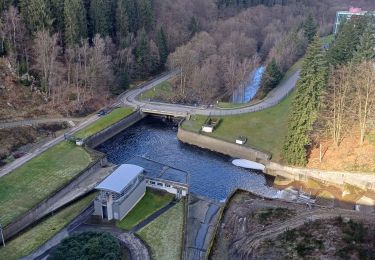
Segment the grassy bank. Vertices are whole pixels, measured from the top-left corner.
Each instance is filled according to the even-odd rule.
[[[77,138],[83,139],[95,134],[110,126],[124,118],[134,112],[133,108],[126,107],[128,108],[117,108],[107,115],[104,116],[98,120],[86,127],[78,131],[74,136]]]
[[[124,229],[129,230],[148,217],[157,211],[165,206],[173,200],[174,196],[170,194],[150,189],[147,189],[145,196],[141,200],[131,211],[125,218],[117,223],[117,227]]]
[[[40,223],[34,227],[21,234],[21,235],[10,241],[8,241],[5,248],[1,247],[0,250],[0,259],[14,260],[19,259],[30,254],[51,238],[67,225],[71,221],[92,201],[96,194],[91,194],[62,210],[58,212],[54,215],[45,219]]]
[[[151,247],[153,259],[167,259],[171,260],[176,259],[176,260],[181,259],[183,233],[184,213],[184,199],[177,204],[148,225],[138,232],[138,235]]]
[[[278,104],[270,108],[257,112],[245,114],[221,117],[222,121],[218,127],[212,134],[206,134],[209,136],[227,141],[233,143],[240,136],[246,136],[248,140],[245,145],[264,151],[270,152],[272,155],[272,160],[278,162],[282,161],[282,151],[284,139],[287,133],[287,127],[289,112],[293,98],[294,92],[293,92]],[[184,121],[182,128],[191,132],[200,133],[201,128],[207,118],[206,116],[193,116],[188,120]],[[282,83],[289,79],[301,66],[303,60],[301,59],[291,67],[283,78]]]
[[[165,100],[167,100],[173,97],[173,92],[172,85],[169,81],[165,81],[157,85],[153,88],[148,90],[140,95],[139,98],[141,100],[152,100],[158,98]]]
[[[62,186],[68,182],[92,162],[91,156],[82,148],[68,142],[64,141],[41,154],[10,173],[0,178],[0,223],[5,226],[23,214],[46,198],[52,193],[56,191]]]

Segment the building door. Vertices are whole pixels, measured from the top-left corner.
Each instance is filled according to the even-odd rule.
[[[102,218],[104,219],[108,219],[108,215],[107,206],[106,205],[102,205]]]

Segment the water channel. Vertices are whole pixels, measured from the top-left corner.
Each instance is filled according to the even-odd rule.
[[[135,156],[142,156],[173,167],[186,171],[190,174],[190,192],[213,199],[220,200],[226,199],[231,192],[237,188],[244,189],[262,195],[273,197],[277,195],[277,190],[272,187],[272,179],[259,172],[242,169],[230,164],[233,158],[181,143],[177,138],[177,129],[175,125],[169,122],[165,122],[158,118],[148,117],[105,142],[97,148],[101,152],[106,153],[109,161],[116,164],[121,164]]]

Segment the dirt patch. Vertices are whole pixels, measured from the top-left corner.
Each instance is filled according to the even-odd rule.
[[[280,259],[279,255],[283,259],[365,259],[371,259],[375,254],[375,239],[373,235],[374,229],[373,223],[362,221],[345,220],[340,217],[332,219],[319,220],[305,224],[300,228],[289,230],[272,240],[265,241],[254,251],[258,259]]]
[[[55,123],[51,124],[42,124],[35,127],[27,126],[23,127],[19,127],[8,129],[0,129],[0,167],[11,161],[18,158],[23,156],[30,148],[26,147],[38,141],[42,141],[47,138],[53,138],[58,131],[68,128],[68,125],[65,123]]]
[[[354,132],[348,137],[345,137],[339,147],[335,147],[331,141],[322,141],[322,150],[324,155],[321,164],[319,160],[320,152],[319,146],[312,148],[308,161],[307,168],[316,168],[324,170],[350,171],[371,172],[375,172],[375,142],[373,136],[375,137],[375,133],[369,134],[365,142],[361,147],[359,144],[359,135]]]
[[[374,213],[362,214],[353,210],[321,208],[316,206],[310,209],[306,205],[277,200],[262,198],[247,192],[237,192],[228,203],[225,210],[211,250],[210,259],[342,259],[348,256],[352,259],[366,259],[366,256],[372,256],[375,252],[375,238],[372,233],[375,229]]]

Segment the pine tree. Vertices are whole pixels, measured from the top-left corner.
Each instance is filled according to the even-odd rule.
[[[113,4],[112,0],[93,0],[91,1],[90,10],[90,16],[92,24],[93,35],[98,34],[99,34],[103,37],[110,35],[113,33],[113,21],[114,17],[113,12]]]
[[[139,32],[138,36],[137,45],[135,49],[135,57],[139,68],[141,68],[141,77],[145,76],[147,74],[148,70],[148,66],[150,54],[150,49],[148,36],[147,35],[145,29],[143,29]]]
[[[188,29],[190,33],[190,38],[192,38],[199,30],[199,26],[198,22],[195,17],[192,17],[188,26]]]
[[[51,14],[54,19],[53,26],[55,31],[58,32],[63,32],[64,30],[64,16],[62,15],[64,12],[64,1],[58,0],[50,0],[51,10]]]
[[[138,12],[139,28],[143,28],[148,32],[152,30],[153,29],[154,19],[152,5],[150,0],[139,0],[138,3]]]
[[[64,13],[65,29],[64,33],[65,37],[65,44],[69,46],[74,44],[80,42],[81,39],[85,39],[87,36],[87,28],[86,11],[82,0],[65,0],[64,5]]]
[[[304,34],[309,43],[311,43],[314,37],[317,33],[317,31],[318,27],[312,14],[309,14],[305,21],[303,25],[304,30]]]
[[[275,59],[272,59],[270,63],[268,64],[264,73],[262,77],[261,84],[261,89],[265,95],[279,84],[283,76],[277,64]]]
[[[51,13],[50,4],[48,0],[23,0],[20,2],[21,12],[28,30],[33,33],[39,30],[45,29],[49,29],[52,27],[53,21]]]
[[[129,32],[135,33],[137,32],[139,28],[138,17],[138,8],[136,0],[124,0],[127,11],[128,19],[128,24]]]
[[[345,64],[352,60],[357,47],[360,43],[360,39],[365,29],[366,19],[362,18],[360,19],[350,20],[342,25],[337,35],[335,41],[333,45],[329,50],[327,54],[328,60],[331,64],[335,66]]]
[[[115,21],[117,41],[120,46],[125,47],[126,43],[126,38],[129,32],[128,12],[127,9],[126,4],[126,0],[119,0],[117,1],[116,14],[116,23]]]
[[[169,53],[169,49],[166,36],[164,32],[163,27],[161,27],[158,32],[157,35],[157,45],[159,50],[159,54],[160,64],[162,67],[164,66],[167,60]]]
[[[375,58],[375,23],[374,19],[369,18],[369,21],[365,29],[363,34],[360,38],[360,41],[354,54],[353,60],[355,63],[359,63],[365,60],[374,60]]]
[[[312,129],[313,124],[317,118],[317,114],[321,104],[322,92],[326,84],[327,78],[327,65],[321,47],[320,39],[316,36],[313,40],[308,49],[301,69],[300,78],[297,83],[295,96],[292,105],[288,125],[288,133],[284,145],[284,158],[290,165],[304,166],[307,161],[307,149],[311,142],[309,135]]]

